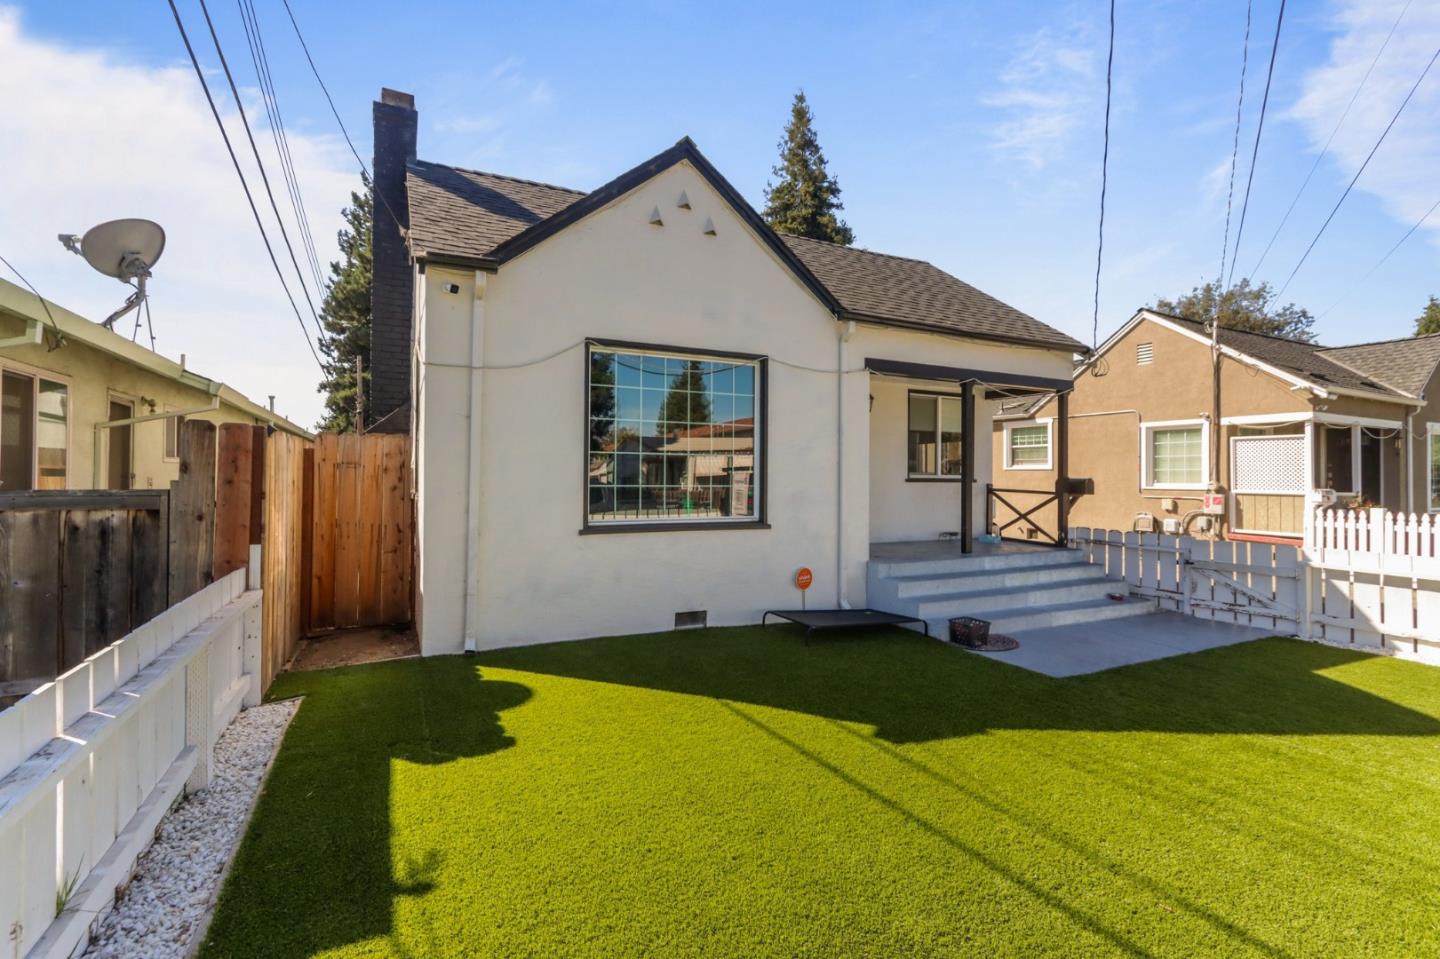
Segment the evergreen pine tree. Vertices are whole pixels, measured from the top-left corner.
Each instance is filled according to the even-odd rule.
[[[1415,335],[1419,336],[1440,333],[1440,298],[1433,294],[1429,296],[1427,304],[1422,313],[1415,321]]]
[[[711,410],[701,361],[692,360],[687,362],[683,371],[672,379],[659,413],[657,431],[662,435],[682,426],[705,424],[711,420]]]
[[[337,237],[341,260],[330,264],[330,277],[321,311],[322,333],[318,345],[324,358],[324,377],[318,389],[326,394],[326,411],[317,429],[333,432],[354,432],[363,427],[356,420],[356,357],[369,357],[371,333],[371,301],[373,190],[368,177],[363,177],[361,193],[352,192],[350,205],[343,211],[344,225]],[[364,387],[368,410],[370,370],[364,370]]]
[[[847,245],[854,242],[854,232],[837,216],[843,207],[840,201],[840,188],[836,179],[830,176],[813,125],[813,117],[804,93],[796,92],[784,136],[779,143],[780,163],[771,169],[778,182],[767,184],[764,218],[776,231]]]

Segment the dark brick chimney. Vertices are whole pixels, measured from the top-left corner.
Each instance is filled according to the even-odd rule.
[[[374,424],[409,401],[411,393],[410,345],[412,314],[413,276],[404,234],[409,228],[409,213],[406,186],[406,164],[416,159],[417,117],[413,95],[382,88],[379,100],[373,103],[373,172],[375,192],[372,279],[372,327],[369,366],[371,385],[367,424]],[[408,430],[408,417],[404,417],[398,431]]]

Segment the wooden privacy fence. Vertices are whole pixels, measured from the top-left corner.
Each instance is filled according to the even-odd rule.
[[[1071,541],[1112,578],[1127,582],[1132,593],[1157,600],[1159,607],[1202,618],[1250,625],[1311,640],[1375,651],[1440,665],[1440,558],[1390,551],[1397,541],[1397,526],[1409,526],[1409,520],[1386,519],[1381,510],[1338,521],[1346,530],[1345,548],[1206,541],[1188,537],[1080,528],[1071,530]]]
[[[309,630],[401,624],[411,621],[413,564],[409,437],[402,435],[320,434],[313,449],[309,564]]]
[[[143,623],[0,713],[0,928],[6,931],[15,955],[43,959],[72,956],[84,945],[88,930],[99,923],[165,814],[186,788],[199,789],[209,782],[212,750],[219,735],[243,705],[259,704],[261,690],[256,671],[260,642],[261,592],[247,589],[247,570],[237,570]]]

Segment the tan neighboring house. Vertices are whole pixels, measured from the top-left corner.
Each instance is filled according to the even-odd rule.
[[[1338,347],[1225,329],[1219,334],[1219,421],[1216,425],[1210,337],[1201,323],[1142,309],[1076,370],[1069,405],[1069,463],[1075,494],[1070,511],[1071,526],[1184,533],[1235,540],[1292,541],[1303,535],[1308,503],[1374,505],[1405,512],[1440,512],[1440,335]],[[992,526],[1003,526],[1056,490],[1053,444],[1057,400],[1047,397],[1008,401],[992,430],[996,493],[991,498]],[[1047,507],[1003,530],[1004,536],[1045,539],[1053,532],[1055,511]],[[1223,496],[1223,509],[1210,516],[1203,511],[1205,493],[1213,488]]]
[[[28,490],[166,488],[179,474],[178,426],[186,419],[264,425],[305,437],[312,434],[220,382],[206,377],[48,301],[44,304],[30,291],[0,279],[0,471],[0,493]]]

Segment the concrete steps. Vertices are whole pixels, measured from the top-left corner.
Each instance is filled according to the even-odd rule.
[[[1022,549],[978,553],[962,557],[870,561],[867,576],[869,606],[926,620],[934,636],[948,636],[948,619],[957,616],[971,616],[991,621],[991,632],[1012,633],[1041,628],[1096,623],[1155,612],[1153,601],[1130,597],[1118,602],[1107,595],[1126,592],[1124,584],[1106,578],[1076,550]]]

